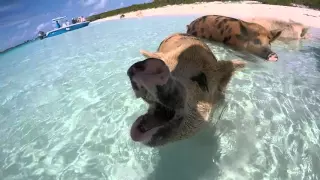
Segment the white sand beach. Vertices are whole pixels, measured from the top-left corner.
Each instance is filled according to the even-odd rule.
[[[125,18],[135,18],[151,16],[176,15],[189,15],[193,14],[206,15],[212,14],[229,16],[242,19],[256,17],[260,17],[273,18],[287,21],[290,19],[304,24],[311,27],[320,28],[320,11],[299,7],[293,7],[274,5],[261,4],[258,2],[250,1],[227,3],[220,2],[216,1],[218,2],[201,3],[178,5],[172,5],[159,8],[155,8],[127,13],[125,14]],[[99,22],[103,21],[110,20],[120,19],[120,14],[115,16],[109,17],[95,21],[93,22]]]

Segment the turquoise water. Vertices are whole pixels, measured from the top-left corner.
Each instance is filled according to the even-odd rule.
[[[235,52],[219,45],[211,46],[218,59],[231,59],[239,56],[248,60],[248,67],[235,75],[228,87],[225,101],[217,110],[213,117],[219,119],[215,129],[208,128],[191,139],[174,143],[159,149],[154,149],[132,142],[129,135],[129,128],[136,118],[146,110],[146,105],[140,99],[135,99],[126,74],[127,68],[135,62],[143,59],[138,49],[155,50],[163,39],[171,33],[185,31],[185,25],[196,17],[158,17],[139,19],[129,19],[92,24],[85,28],[18,48],[0,56],[0,179],[7,180],[51,179],[90,180],[106,179],[111,180],[187,180],[231,179],[240,180],[257,179],[320,179],[320,130],[320,46],[319,39],[305,40],[300,44],[276,42],[273,47],[280,57],[277,63],[268,63],[243,53]]]

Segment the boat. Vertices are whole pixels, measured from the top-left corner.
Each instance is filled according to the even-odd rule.
[[[49,31],[45,34],[45,38],[56,36],[67,32],[82,28],[88,26],[90,22],[86,20],[82,21],[72,20],[72,24],[67,24],[70,23],[66,20],[66,16],[62,17],[59,17],[52,19],[52,23],[56,26],[54,30]]]
[[[43,39],[44,39],[46,35],[43,31],[39,31],[38,34],[38,38],[42,40]]]

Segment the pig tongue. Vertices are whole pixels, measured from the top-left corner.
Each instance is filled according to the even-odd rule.
[[[146,133],[144,132],[148,131],[153,128],[161,125],[162,124],[161,121],[153,116],[151,118],[150,116],[148,117],[143,118],[143,119],[139,124],[137,127],[142,133]]]
[[[162,124],[160,120],[151,115],[145,115],[143,116],[142,116],[137,119],[132,126],[130,134],[133,141],[144,141],[148,138],[152,138],[148,136],[150,136],[157,131],[160,127],[157,126],[160,126]],[[158,127],[156,128],[153,127]]]

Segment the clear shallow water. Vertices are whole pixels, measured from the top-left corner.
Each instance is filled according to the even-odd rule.
[[[212,118],[219,118],[218,123],[215,129],[208,128],[191,139],[174,143],[160,149],[152,149],[132,142],[128,133],[131,125],[137,116],[146,111],[146,105],[140,100],[134,98],[126,73],[127,68],[133,63],[144,58],[139,53],[139,49],[155,50],[163,39],[171,33],[185,31],[185,24],[196,17],[160,17],[115,21],[93,24],[86,28],[42,41],[38,41],[0,56],[0,179],[8,180],[51,179],[67,179],[148,180],[189,180],[234,179],[239,180],[258,179],[320,179],[320,149],[319,145],[320,107],[320,44],[318,39],[303,41],[301,45],[277,42],[272,46],[281,58],[277,63],[267,63],[244,54],[219,46],[210,45],[218,59],[233,59],[238,55],[248,60],[248,67],[235,75],[228,88],[224,104],[216,110]]]

